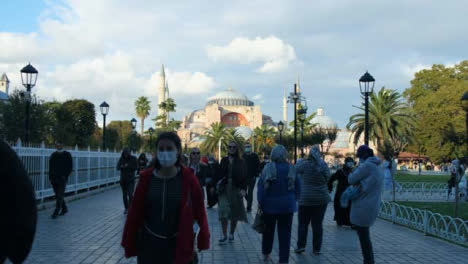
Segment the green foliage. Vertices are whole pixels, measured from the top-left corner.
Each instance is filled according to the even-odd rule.
[[[416,152],[421,144],[427,150],[426,153],[434,162],[442,162],[466,155],[467,143],[465,137],[465,113],[461,105],[461,98],[464,92],[468,91],[468,61],[464,61],[453,67],[446,67],[443,65],[433,65],[432,69],[427,69],[420,71],[415,74],[415,78],[411,81],[411,87],[407,89],[404,93],[409,103],[413,106],[414,112],[418,118],[416,124],[415,137],[418,141],[410,143],[407,149],[412,152]]]
[[[435,175],[437,174],[431,175],[415,175],[409,174],[399,171],[398,170],[395,176],[395,180],[398,182],[417,182],[438,183],[447,183],[450,177],[449,175]]]
[[[258,127],[254,129],[254,134],[256,138],[254,146],[255,147],[254,151],[257,153],[270,153],[272,148],[275,144],[275,140],[277,133],[275,129],[266,125],[262,125],[261,127]]]
[[[159,107],[164,111],[163,114],[159,115],[155,118],[152,120],[155,121],[156,127],[159,132],[170,131],[175,131],[180,127],[181,123],[181,121],[174,120],[173,118],[169,120],[169,113],[171,112],[175,112],[175,110],[176,106],[177,106],[172,98],[168,98],[167,100],[159,104]]]
[[[402,137],[411,138],[414,126],[415,118],[407,104],[404,101],[402,97],[397,91],[386,89],[383,86],[378,93],[374,93],[370,95],[369,106],[369,139],[375,143],[378,149],[382,149],[385,140],[391,141]],[[347,129],[350,129],[354,134],[354,143],[357,144],[365,129],[365,113],[364,102],[360,108],[363,112],[351,116],[347,125]]]
[[[14,90],[9,96],[9,101],[0,103],[0,115],[2,126],[1,125],[2,132],[1,132],[7,141],[13,142],[20,138],[24,141],[25,131],[26,107],[26,101],[25,99],[18,90]],[[30,142],[39,143],[46,140],[49,130],[50,121],[48,118],[46,108],[40,100],[34,95],[31,97],[29,132],[30,130],[29,138]]]
[[[63,142],[66,145],[72,145],[76,144],[80,147],[86,147],[89,145],[91,136],[92,136],[95,130],[96,124],[96,116],[94,104],[86,100],[80,99],[74,99],[66,101],[62,104],[61,111],[64,111],[60,114],[57,114],[57,124],[65,125],[65,132],[69,134]]]
[[[115,143],[114,148],[118,149],[122,149],[124,147],[129,146],[129,144],[128,140],[133,131],[132,126],[130,121],[126,120],[124,121],[111,121],[106,127],[107,131],[112,130],[116,131],[116,132],[118,136],[118,141]],[[110,148],[111,148],[111,145],[106,145]],[[106,137],[107,139],[107,135],[106,133]]]
[[[238,134],[234,128],[226,128],[225,124],[219,123],[212,123],[210,129],[206,131],[203,136],[204,140],[200,147],[201,151],[204,153],[214,154],[218,155],[218,145],[221,138],[221,146],[222,156],[225,155],[228,143],[231,141],[235,141],[238,145],[241,151],[245,141],[243,137]]]
[[[135,102],[135,108],[137,116],[141,119],[141,135],[143,135],[144,131],[144,121],[149,115],[151,109],[150,102],[147,97],[141,96]]]

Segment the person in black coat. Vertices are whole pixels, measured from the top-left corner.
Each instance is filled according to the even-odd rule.
[[[217,173],[218,173],[219,165],[214,157],[210,156],[208,159],[208,171],[207,176],[205,180],[206,191],[208,208],[212,208],[218,201],[218,197],[216,193],[216,181],[215,181]]]
[[[57,216],[66,214],[68,211],[64,198],[66,186],[70,174],[71,174],[73,167],[73,162],[71,154],[67,151],[63,150],[63,146],[60,142],[56,142],[56,151],[50,156],[49,163],[49,179],[54,191],[56,199],[56,207],[51,217],[54,219],[58,217]]]
[[[189,160],[187,168],[188,167],[192,169],[194,174],[198,179],[199,183],[202,188],[202,190],[205,185],[205,180],[207,176],[208,172],[208,167],[205,163],[201,162],[201,153],[199,148],[192,148],[190,152]]]
[[[143,170],[147,168],[148,162],[148,160],[145,153],[141,153],[139,157],[138,158],[138,173],[139,173]]]
[[[121,173],[120,178],[120,185],[122,190],[124,207],[125,209],[124,214],[127,214],[129,205],[130,205],[132,200],[135,184],[135,175],[138,167],[138,163],[136,157],[131,154],[129,149],[125,148],[122,153],[120,158],[117,164],[117,170],[120,170]]]
[[[247,203],[247,211],[250,212],[252,207],[253,193],[255,186],[257,178],[260,172],[260,164],[258,155],[252,151],[251,145],[247,142],[244,146],[244,150],[243,159],[245,163],[246,169],[247,185],[248,183],[246,199]]]
[[[334,210],[335,212],[334,219],[339,227],[345,225],[347,226],[351,226],[350,219],[350,207],[342,208],[340,204],[340,200],[343,193],[349,185],[348,180],[348,176],[353,170],[355,164],[353,158],[349,157],[345,158],[345,163],[343,167],[335,172],[331,177],[328,182],[328,188],[331,193],[332,191],[334,182],[337,181],[337,185],[334,200]]]
[[[0,218],[0,263],[3,263],[7,258],[14,264],[23,262],[30,252],[36,231],[37,215],[37,209],[34,188],[30,179],[21,161],[9,145],[0,140],[0,167],[2,182],[0,185],[0,208],[2,208],[2,215]]]

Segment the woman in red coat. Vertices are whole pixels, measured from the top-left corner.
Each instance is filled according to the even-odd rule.
[[[153,166],[140,173],[140,180],[136,188],[124,229],[122,243],[127,258],[137,255],[137,264],[143,264],[150,263],[187,264],[192,261],[194,249],[193,225],[195,221],[200,228],[197,238],[197,246],[199,250],[208,249],[210,236],[201,187],[191,170],[181,165],[181,140],[175,133],[166,132],[161,134],[156,141],[156,158]]]

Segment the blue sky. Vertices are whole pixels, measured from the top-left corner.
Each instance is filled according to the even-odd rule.
[[[262,111],[278,122],[282,116],[281,105],[284,88],[291,91],[298,74],[310,110],[324,106],[325,112],[342,127],[346,124],[349,116],[357,111],[353,106],[361,103],[357,79],[367,70],[376,78],[376,88],[383,86],[401,91],[408,87],[415,72],[437,63],[451,65],[467,58],[468,34],[465,34],[467,24],[468,2],[461,0],[444,1],[414,0],[374,1],[370,0],[300,1],[193,1],[93,0],[8,1],[2,4],[3,13],[0,17],[0,72],[6,72],[11,80],[11,88],[20,87],[19,71],[29,60],[40,72],[35,92],[42,98],[62,101],[72,98],[84,98],[98,105],[105,100],[111,105],[109,120],[129,119],[135,115],[133,103],[139,95],[148,96],[153,103],[153,117],[156,111],[158,77],[162,62],[166,65],[169,88],[179,107],[175,117],[180,118],[192,110],[202,108],[207,98],[231,86],[245,94],[262,107]],[[290,105],[289,120],[293,116]]]

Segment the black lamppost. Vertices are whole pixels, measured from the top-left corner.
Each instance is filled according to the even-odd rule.
[[[152,148],[152,136],[154,132],[154,130],[151,126],[148,130],[148,132],[150,136],[150,145]]]
[[[35,86],[37,79],[38,72],[29,62],[29,64],[21,69],[21,77],[23,86],[27,89],[25,96],[26,100],[26,109],[25,130],[25,141],[28,142],[29,140],[29,129],[30,113],[31,93],[31,89]]]
[[[134,118],[132,118],[130,122],[131,122],[132,130],[132,145],[131,143],[133,150],[135,150],[136,138],[136,131],[135,131],[137,120]]]
[[[304,123],[306,118],[307,108],[303,108],[299,110],[298,109],[299,120],[301,123],[301,158],[305,157],[304,156],[304,140],[303,136],[304,132]]]
[[[282,133],[284,129],[284,123],[281,121],[279,121],[279,123],[277,125],[279,133],[279,143],[282,144]]]
[[[297,84],[294,84],[294,92],[289,94],[288,98],[288,102],[294,104],[294,163],[296,163],[297,159],[297,112],[297,104],[301,102],[301,101],[305,101],[305,98],[301,96],[301,93],[297,91]]]
[[[106,115],[108,114],[109,108],[109,106],[105,101],[100,104],[100,109],[101,113],[103,116],[103,138],[102,147],[104,151],[106,148]]]
[[[462,103],[462,106],[466,113],[466,119],[465,117],[466,127],[466,144],[467,146],[466,155],[468,155],[468,91],[466,92],[465,92],[461,99]],[[468,157],[465,157],[465,164],[468,164]]]
[[[365,102],[365,130],[364,143],[365,145],[369,145],[369,95],[373,93],[374,83],[375,85],[375,80],[372,75],[370,75],[366,70],[366,73],[359,79],[360,91],[363,96],[364,94]]]

